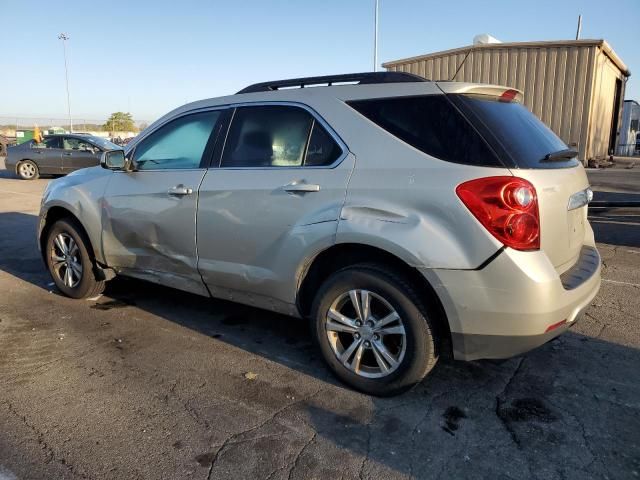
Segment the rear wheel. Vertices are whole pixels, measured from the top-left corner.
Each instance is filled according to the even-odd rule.
[[[29,160],[25,160],[20,162],[17,169],[18,174],[22,179],[27,180],[33,180],[39,178],[39,170],[37,165],[33,161]]]
[[[313,315],[315,337],[324,358],[330,367],[341,380],[355,388],[366,393],[384,396],[397,394],[410,388],[424,378],[437,362],[436,341],[429,316],[413,286],[401,276],[375,265],[364,264],[347,268],[332,275],[322,286],[314,302]]]
[[[72,298],[85,298],[95,296],[101,293],[104,289],[105,282],[96,280],[93,270],[94,260],[92,256],[89,241],[84,232],[73,220],[63,219],[55,222],[48,231],[46,245],[46,260],[49,271],[59,290],[66,295]]]

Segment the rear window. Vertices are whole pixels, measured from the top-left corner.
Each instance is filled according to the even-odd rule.
[[[563,168],[575,166],[580,162],[575,158],[558,161],[545,161],[545,155],[568,149],[567,145],[550,129],[524,106],[520,103],[499,101],[497,98],[485,96],[457,95],[449,95],[450,99],[454,102],[471,122],[475,125],[506,165],[527,169],[536,168]]]
[[[347,102],[350,106],[382,128],[406,143],[427,154],[444,161],[479,166],[504,166],[479,134],[444,94],[414,97],[399,97]]]

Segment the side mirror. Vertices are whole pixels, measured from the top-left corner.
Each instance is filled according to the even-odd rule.
[[[126,161],[125,156],[124,150],[113,150],[109,151],[106,151],[101,154],[100,164],[103,168],[113,170],[125,170]]]

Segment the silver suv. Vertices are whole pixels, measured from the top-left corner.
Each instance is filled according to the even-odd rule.
[[[398,393],[419,382],[434,366],[440,355],[451,353],[455,359],[506,358],[541,345],[570,327],[597,293],[600,283],[600,260],[586,215],[591,193],[585,172],[574,152],[521,104],[521,92],[504,87],[463,83],[433,82],[405,73],[391,72],[297,79],[253,85],[232,96],[200,101],[178,108],[154,123],[124,150],[103,152],[102,167],[84,169],[50,183],[42,200],[39,234],[42,255],[60,291],[73,298],[95,296],[114,275],[127,275],[202,295],[230,300],[311,320],[313,335],[326,362],[340,379],[364,392],[383,396]]]

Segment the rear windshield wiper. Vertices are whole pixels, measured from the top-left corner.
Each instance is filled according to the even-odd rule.
[[[552,162],[572,159],[578,155],[578,152],[572,149],[564,149],[554,152],[550,153],[544,156],[545,157],[539,161],[543,162]]]

